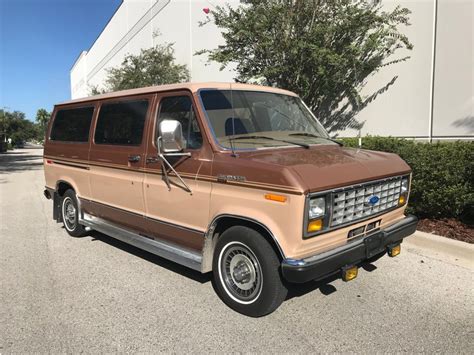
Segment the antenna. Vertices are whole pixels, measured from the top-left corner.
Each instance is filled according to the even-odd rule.
[[[232,133],[231,137],[229,141],[231,148],[233,157],[236,157],[234,145],[235,127],[235,118],[233,100],[233,96],[232,83],[230,83],[230,89],[231,101],[232,127]]]

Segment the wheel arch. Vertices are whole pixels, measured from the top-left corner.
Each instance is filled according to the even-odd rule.
[[[284,253],[280,246],[278,240],[269,228],[264,224],[254,219],[242,216],[229,214],[222,214],[217,216],[216,216],[210,224],[204,236],[205,237],[202,254],[201,272],[203,273],[212,271],[213,254],[217,240],[222,233],[229,228],[235,226],[245,226],[253,229],[259,232],[270,244],[279,258],[284,260],[285,256]]]
[[[55,190],[53,196],[53,218],[58,223],[62,222],[61,205],[61,201],[62,197],[67,190],[72,189],[77,194],[77,190],[73,183],[62,179],[59,180],[57,180]],[[81,211],[80,199],[76,199],[80,210]]]
[[[77,191],[73,184],[67,181],[63,180],[58,180],[56,183],[56,188],[55,192],[60,196],[63,196],[65,192],[69,189],[71,189],[75,191],[75,192]]]

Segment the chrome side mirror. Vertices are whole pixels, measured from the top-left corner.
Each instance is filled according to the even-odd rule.
[[[159,130],[160,136],[158,139],[157,146],[161,148],[161,152],[164,154],[171,153],[178,153],[184,151],[185,143],[182,131],[182,127],[180,122],[176,120],[170,120],[166,119],[161,121],[159,125]]]
[[[168,190],[171,190],[171,185],[167,170],[170,169],[181,182],[185,190],[192,194],[192,191],[167,159],[170,156],[178,157],[191,156],[191,152],[183,152],[185,145],[185,141],[183,136],[181,123],[176,120],[162,120],[159,125],[159,136],[157,139],[156,144],[158,151],[158,156],[162,163],[164,179],[168,187]]]

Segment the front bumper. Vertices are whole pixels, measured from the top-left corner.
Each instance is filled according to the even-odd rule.
[[[358,264],[370,258],[386,251],[389,246],[396,245],[402,242],[403,238],[415,233],[418,220],[415,216],[409,215],[402,220],[382,230],[380,230],[359,240],[347,244],[338,248],[313,256],[303,259],[286,259],[282,261],[282,273],[284,278],[289,282],[298,283],[321,279],[337,272],[346,266]]]

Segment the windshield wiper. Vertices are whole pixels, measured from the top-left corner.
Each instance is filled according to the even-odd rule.
[[[310,137],[319,138],[331,141],[341,146],[343,146],[343,143],[334,139],[329,138],[325,137],[323,137],[313,134],[304,132],[300,132],[298,133],[292,133],[288,135],[291,136],[303,136]]]
[[[233,137],[232,140],[237,140],[256,139],[261,139],[270,140],[287,143],[303,147],[307,149],[311,148],[309,144],[297,142],[284,140],[278,139],[277,139],[270,137],[257,135],[253,135],[251,136],[245,136]]]

